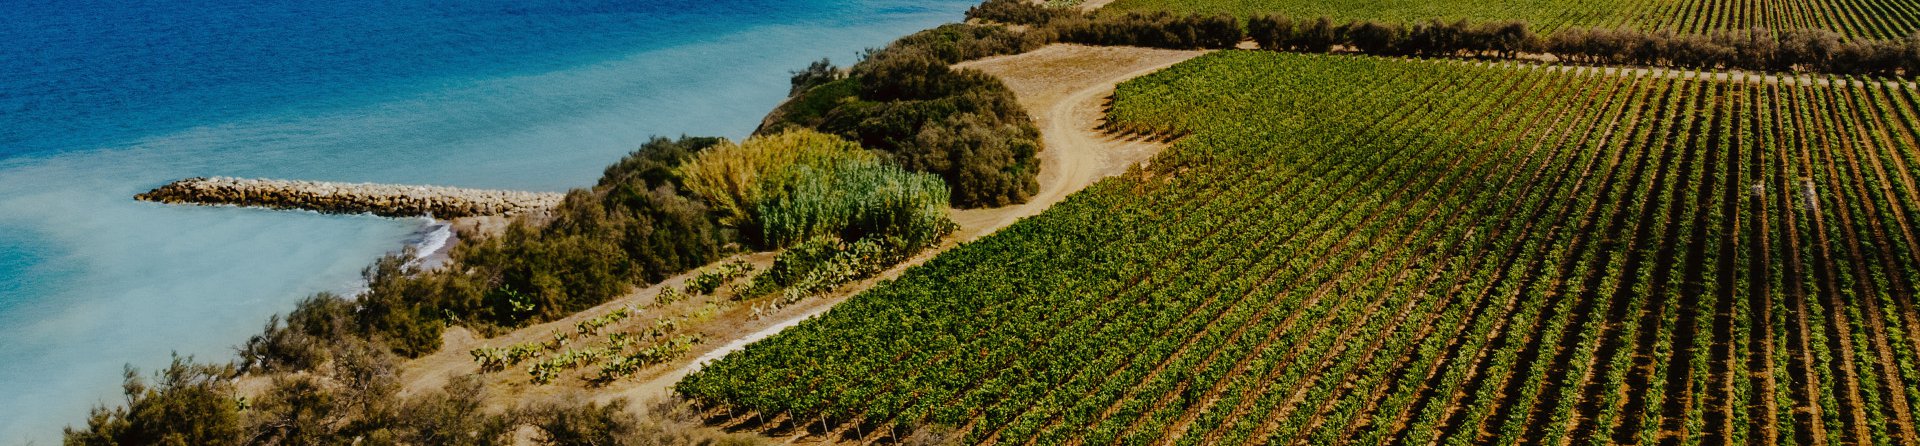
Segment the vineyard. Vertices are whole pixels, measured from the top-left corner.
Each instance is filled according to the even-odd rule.
[[[1279,14],[1300,17],[1326,16],[1341,20],[1382,20],[1405,23],[1429,19],[1524,20],[1547,32],[1570,27],[1625,28],[1663,30],[1700,35],[1715,30],[1766,28],[1777,30],[1826,29],[1852,36],[1885,39],[1905,38],[1920,29],[1920,4],[1897,0],[1768,0],[1746,1],[1720,0],[1531,0],[1509,1],[1462,0],[1315,1],[1303,0],[1117,0],[1105,9],[1117,11],[1165,11],[1246,16],[1257,14]]]
[[[708,366],[676,387],[732,427],[885,440],[925,424],[948,426],[965,442],[991,444],[1609,444],[1613,443],[1916,444],[1914,404],[1920,401],[1920,315],[1914,303],[1920,268],[1920,92],[1908,85],[1853,79],[1733,82],[1683,76],[1460,62],[1229,51],[1215,53],[1121,85],[1111,113],[1116,132],[1186,135],[1148,167],[1095,185],[1037,216],[949,252],[816,318]]]

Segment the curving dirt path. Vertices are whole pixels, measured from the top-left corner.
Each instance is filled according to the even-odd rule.
[[[1116,0],[1086,0],[1077,5],[1079,8],[1085,11],[1096,11],[1115,1]]]
[[[1025,204],[989,209],[955,210],[952,218],[961,225],[962,238],[967,241],[992,232],[1026,216],[1035,215],[1100,178],[1118,174],[1158,152],[1165,144],[1144,140],[1128,140],[1107,135],[1098,129],[1105,117],[1105,104],[1116,84],[1198,56],[1205,52],[1124,47],[1096,47],[1064,44],[1048,46],[1031,52],[961,63],[955,67],[981,70],[1000,78],[1016,94],[1021,105],[1031,113],[1042,132],[1045,148],[1041,153],[1040,190]]]

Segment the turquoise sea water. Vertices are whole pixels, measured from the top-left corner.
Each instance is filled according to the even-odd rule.
[[[56,444],[60,426],[81,422],[92,404],[114,403],[124,363],[152,371],[176,352],[222,361],[271,314],[286,311],[304,294],[354,289],[361,266],[423,237],[424,221],[226,208],[167,206],[131,201],[131,194],[186,176],[223,175],[557,190],[589,184],[605,166],[651,135],[745,135],[786,92],[786,71],[823,56],[850,63],[857,51],[936,24],[957,20],[971,1],[674,0],[525,2],[488,0],[308,1],[0,0],[0,124],[0,444]]]

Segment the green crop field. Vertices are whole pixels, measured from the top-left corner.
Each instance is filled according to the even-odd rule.
[[[998,444],[1511,443],[1569,444],[1707,442],[1912,444],[1920,371],[1914,287],[1920,280],[1920,183],[1920,91],[1875,83],[1734,82],[1506,65],[1232,51],[1216,53],[1122,85],[1112,114],[1122,128],[1189,134],[1145,170],[1099,183],[1035,218],[954,250],[816,318],[709,366],[680,383],[680,392],[736,411],[851,427],[866,433],[929,422],[958,428],[968,441]]]
[[[1347,0],[1324,1],[1304,0],[1118,0],[1105,8],[1116,11],[1164,11],[1235,15],[1276,14],[1303,17],[1326,16],[1341,20],[1371,19],[1406,23],[1433,18],[1487,20],[1525,20],[1541,30],[1550,31],[1568,27],[1625,27],[1646,30],[1669,30],[1681,33],[1704,33],[1715,30],[1762,27],[1777,30],[1822,28],[1853,36],[1877,38],[1904,38],[1920,29],[1920,3],[1904,0],[1520,0],[1498,1],[1472,0],[1387,0],[1369,1]]]

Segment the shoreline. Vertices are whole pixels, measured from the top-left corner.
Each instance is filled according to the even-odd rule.
[[[465,240],[470,238],[499,235],[513,219],[505,216],[473,216],[450,219],[432,218],[427,226],[431,228],[420,243],[409,246],[417,248],[432,244],[433,249],[415,253],[415,260],[422,270],[438,269],[451,260],[452,250]],[[431,238],[434,232],[444,233],[444,238],[435,243]]]
[[[198,289],[231,288],[231,293],[195,296],[181,292],[179,297],[199,297],[173,304],[184,313],[205,313],[195,305],[264,309],[264,313],[193,324],[239,327],[238,332],[187,346],[180,343],[152,342],[140,350],[159,357],[114,357],[108,365],[80,370],[103,378],[67,379],[58,367],[31,372],[49,378],[60,377],[59,388],[79,388],[66,382],[84,382],[88,388],[102,391],[98,400],[92,396],[69,398],[69,407],[45,410],[50,415],[27,417],[33,398],[15,406],[22,410],[0,432],[9,435],[0,444],[37,439],[40,444],[60,444],[61,427],[86,427],[87,408],[120,406],[121,365],[131,362],[146,374],[164,367],[168,349],[203,349],[199,359],[220,362],[232,359],[231,349],[256,331],[271,313],[286,313],[300,297],[329,289],[342,289],[360,280],[359,271],[377,257],[406,248],[421,236],[409,231],[425,225],[414,221],[353,220],[309,215],[269,216],[265,212],[227,212],[163,207],[125,201],[125,197],[163,182],[196,174],[237,172],[272,176],[309,176],[303,172],[339,172],[341,177],[440,182],[448,177],[485,186],[546,190],[588,185],[607,164],[651,134],[712,134],[739,137],[750,128],[785,90],[783,70],[807,61],[794,54],[841,55],[890,41],[892,38],[950,20],[968,6],[951,3],[859,14],[861,21],[830,29],[837,37],[804,40],[791,38],[821,32],[814,22],[767,20],[746,23],[745,26],[708,26],[697,40],[663,46],[648,44],[639,51],[624,49],[603,60],[425,89],[391,101],[360,102],[311,113],[292,124],[340,124],[332,127],[288,127],[288,133],[266,133],[283,129],[278,118],[237,120],[236,129],[196,130],[196,133],[162,132],[160,142],[125,152],[103,152],[111,156],[48,154],[57,168],[41,168],[42,159],[21,157],[0,160],[10,164],[33,164],[41,176],[86,178],[74,185],[15,176],[20,184],[55,184],[62,188],[62,195],[7,197],[14,204],[35,207],[18,215],[32,231],[43,209],[47,215],[73,208],[71,213],[85,218],[44,218],[65,233],[85,230],[101,216],[136,216],[113,224],[130,229],[103,235],[48,238],[47,245],[63,244],[33,253],[53,259],[86,260],[64,245],[69,239],[117,248],[132,245],[133,261],[122,255],[106,268],[83,264],[57,274],[22,275],[25,280],[65,281],[67,278],[97,279],[101,275],[141,273],[134,262],[212,263],[198,259],[223,259],[249,267],[242,271],[266,270],[266,260],[296,265],[302,272],[331,267],[336,274],[301,273],[283,279],[271,275],[226,278],[189,267],[158,269],[169,273],[154,282],[136,285],[160,295],[172,282],[200,282]],[[401,128],[412,120],[362,120],[363,113],[387,119],[388,115],[439,117],[438,109],[482,107],[479,112],[450,113],[461,122],[489,122],[487,130],[501,130],[471,140],[430,140],[431,148],[420,148],[420,141],[448,128],[463,129],[437,122]],[[289,146],[334,152],[333,145],[279,142],[265,137],[328,136],[334,133],[316,133],[338,127],[392,144],[394,162],[380,162],[388,143],[360,145],[361,151],[314,154],[289,149]],[[439,261],[461,244],[474,241],[465,230],[488,234],[504,224],[455,220],[454,233],[427,261]],[[563,99],[577,106],[556,118],[526,115],[527,124],[469,117],[489,117],[492,108],[546,110]],[[506,104],[474,103],[466,100],[502,88],[531,98]],[[187,245],[181,234],[202,238],[193,240],[215,248],[226,248],[260,240],[314,240],[301,243],[257,244],[246,249],[202,249]],[[710,54],[725,55],[726,66],[743,76],[726,76],[724,82],[702,74],[714,68]],[[287,280],[299,287],[271,288],[270,294],[225,285]],[[92,175],[92,166],[71,167],[98,158],[125,163],[112,164],[111,175]],[[814,14],[815,7],[775,10],[774,20],[790,14]],[[221,232],[234,228],[271,236],[240,239]],[[603,116],[618,116],[618,127],[602,126]],[[151,259],[142,253],[163,253],[179,260]],[[541,155],[539,162],[520,162],[526,153]],[[277,150],[261,157],[240,149]],[[658,104],[687,104],[663,113]],[[85,287],[97,297],[108,285]],[[413,139],[390,140],[403,129]],[[536,96],[549,90],[564,90],[556,97]],[[584,94],[618,99],[585,101]],[[335,241],[336,234],[352,234],[352,241]],[[82,254],[117,253],[96,248]],[[497,115],[522,118],[523,111]],[[535,88],[556,83],[566,89]],[[219,159],[218,163],[198,163],[201,158]],[[397,110],[373,109],[398,103]],[[163,322],[179,328],[187,322]],[[243,219],[245,224],[217,225]],[[725,102],[710,107],[700,101]],[[321,222],[282,224],[290,220]],[[85,351],[84,345],[62,350]],[[209,327],[187,328],[205,333]],[[93,178],[113,178],[113,181],[94,181]],[[465,156],[467,150],[483,156]]]

